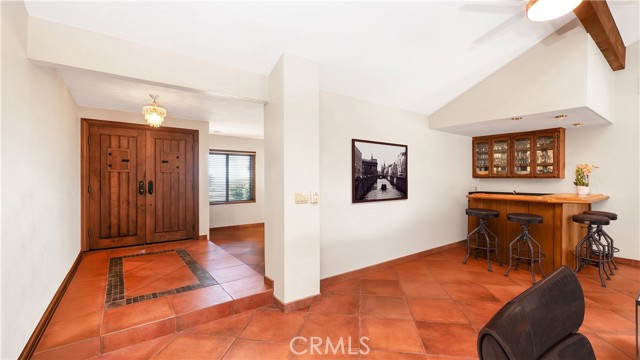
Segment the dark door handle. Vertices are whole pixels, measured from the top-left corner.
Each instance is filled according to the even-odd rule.
[[[153,181],[149,180],[151,181],[148,181],[148,194],[153,194]]]
[[[138,185],[138,191],[140,195],[144,195],[145,193],[145,189],[144,182],[145,181],[141,180]]]

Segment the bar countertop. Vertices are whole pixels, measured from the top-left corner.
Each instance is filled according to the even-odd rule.
[[[502,193],[493,193],[474,192],[465,196],[470,199],[502,200],[511,201],[537,202],[544,203],[557,203],[590,204],[608,199],[609,195],[598,194],[576,195],[578,194],[570,193],[546,194],[541,195]]]

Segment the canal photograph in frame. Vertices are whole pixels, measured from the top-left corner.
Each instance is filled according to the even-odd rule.
[[[408,175],[407,171],[408,147],[404,145],[357,139],[352,139],[352,202],[355,203],[376,201],[401,200],[408,198]]]

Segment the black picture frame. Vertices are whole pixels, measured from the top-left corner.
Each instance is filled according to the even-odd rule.
[[[352,139],[352,203],[357,203],[379,201],[402,200],[408,199],[408,145],[358,139]]]

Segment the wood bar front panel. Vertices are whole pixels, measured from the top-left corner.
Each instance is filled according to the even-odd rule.
[[[478,199],[471,198],[469,202],[469,207],[476,208],[485,208],[500,211],[500,217],[488,220],[488,228],[498,236],[499,250],[498,256],[504,264],[508,264],[508,244],[521,233],[521,224],[507,220],[507,213],[528,213],[540,215],[544,218],[543,223],[529,226],[529,234],[542,246],[542,252],[546,256],[542,263],[542,268],[546,275],[564,264],[572,268],[575,264],[570,252],[585,233],[585,230],[571,220],[571,216],[590,209],[590,204],[573,204],[551,203],[518,201]],[[468,217],[468,232],[477,226],[477,219],[473,217]]]

